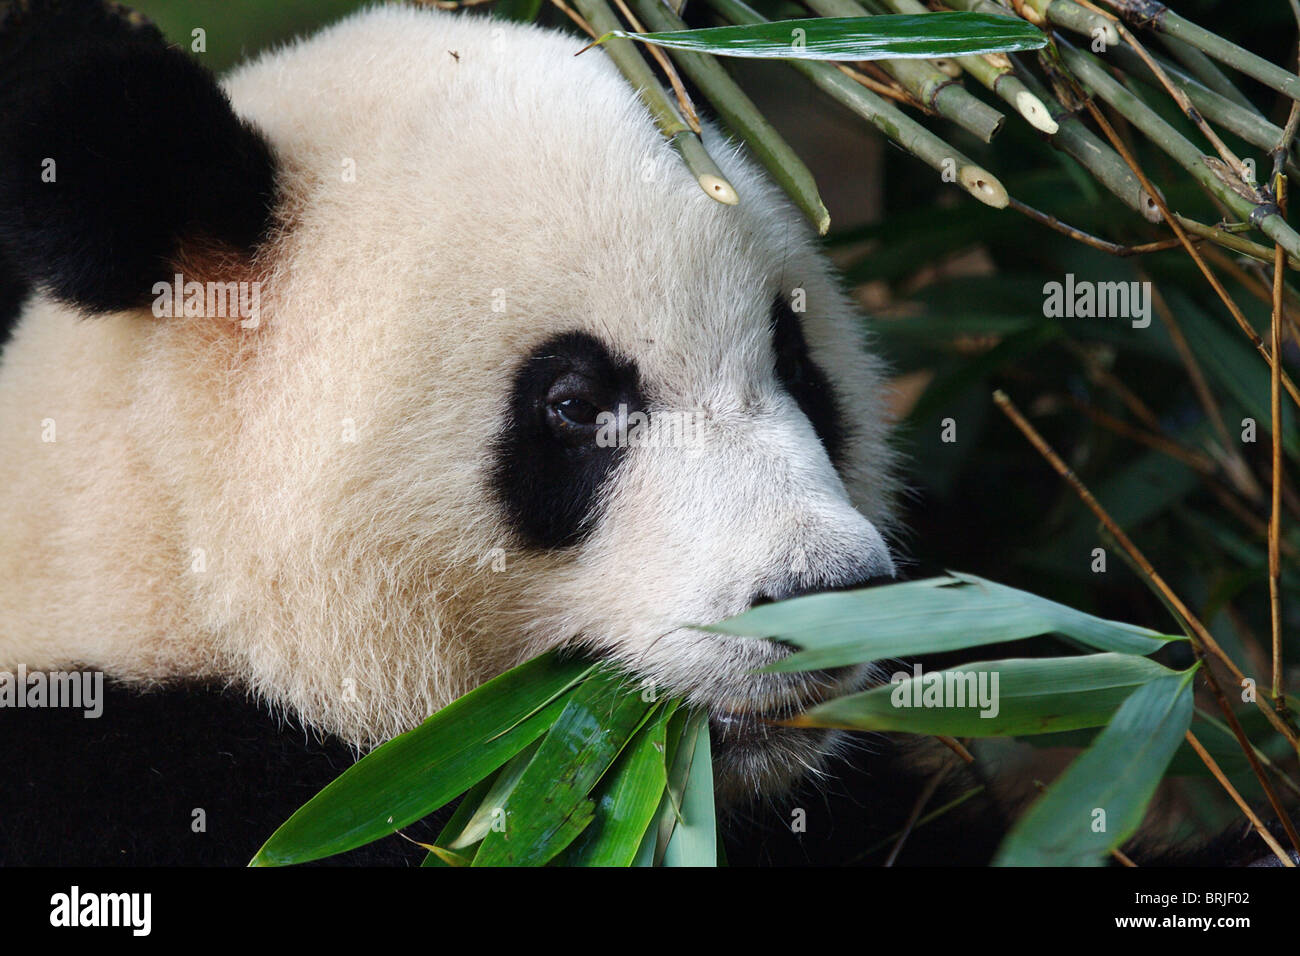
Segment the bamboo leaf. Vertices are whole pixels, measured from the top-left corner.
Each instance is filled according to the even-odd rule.
[[[1064,634],[1099,650],[1142,655],[1152,653],[1169,640],[1182,640],[1132,625],[1101,619],[1035,595],[967,574],[953,573],[948,576],[852,591],[818,594],[759,607],[704,629],[728,634],[779,639],[799,647],[801,651],[766,668],[770,672],[785,672],[825,668],[902,656],[948,651],[1054,633]]]
[[[631,866],[650,827],[668,785],[665,760],[668,727],[677,706],[676,702],[671,702],[658,710],[629,744],[594,795],[595,815],[592,823],[578,838],[561,859],[565,865],[584,866]]]
[[[1098,865],[1110,850],[1118,847],[1136,831],[1159,781],[1189,728],[1193,709],[1192,670],[1159,678],[1140,688],[1128,698],[1090,748],[1059,777],[1017,823],[1004,842],[994,863],[1005,866]]]
[[[1073,657],[998,660],[905,677],[900,674],[889,684],[820,704],[788,723],[797,726],[986,737],[1053,732],[1103,725],[1136,688],[1174,673],[1147,658],[1122,654],[1094,654]]]
[[[656,706],[642,698],[639,687],[620,672],[599,671],[586,681],[571,697],[506,801],[504,829],[488,831],[476,856],[474,866],[500,866],[543,865],[565,849],[594,818],[595,808],[588,795]]]
[[[1000,16],[962,13],[938,13],[922,15],[815,18],[777,21],[770,23],[639,34],[615,29],[598,38],[597,44],[612,39],[628,39],[668,48],[733,57],[851,61],[879,59],[930,58],[1040,49],[1047,42],[1042,32],[1027,23]]]
[[[589,664],[548,654],[532,660],[488,682],[433,715],[421,725],[374,750],[321,791],[278,828],[249,864],[257,866],[300,863],[344,852],[387,835],[436,810],[492,772],[542,734],[554,723],[566,704],[563,694],[591,670]]]
[[[673,825],[663,853],[662,865],[672,867],[716,867],[718,859],[718,847],[713,787],[713,769],[707,713],[699,711],[692,714],[689,723],[694,737],[690,750],[678,755],[688,757],[687,771],[684,784],[676,801]]]

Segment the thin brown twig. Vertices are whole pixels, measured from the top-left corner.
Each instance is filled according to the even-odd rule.
[[[1105,240],[1065,223],[1056,217],[1036,209],[1014,198],[1009,198],[1008,206],[1045,226],[1092,247],[1118,257],[1127,257],[1161,251],[1177,247],[1181,244],[1177,238],[1156,241],[1139,245],[1128,246]]]
[[[1280,389],[1281,347],[1282,343],[1281,322],[1283,303],[1284,250],[1277,244],[1275,254],[1273,294],[1273,305],[1271,317],[1272,347],[1274,358],[1270,379],[1270,410],[1272,425],[1272,479],[1268,544],[1269,579],[1272,649],[1272,692],[1276,708],[1285,715],[1287,706],[1282,684],[1281,587],[1281,572],[1279,543],[1281,531],[1282,453],[1282,424]],[[1279,206],[1284,209],[1285,177],[1280,173],[1275,181],[1276,194],[1280,201]]]
[[[887,868],[893,866],[906,841],[912,832],[925,807],[946,775],[947,767],[932,775],[920,792],[898,837],[882,865]]]
[[[563,12],[582,30],[593,39],[597,39],[597,33],[585,19],[568,5],[564,0],[550,0],[554,5]]]
[[[910,94],[890,78],[888,82],[871,76],[860,70],[841,63],[835,63],[839,70],[861,85],[874,92],[930,115],[938,115],[935,111]]]
[[[1236,672],[1240,673],[1206,628],[1155,570],[1148,560],[1081,481],[1023,415],[1006,394],[999,390],[994,393],[994,399],[1001,409],[1056,471],[1061,475],[1140,569],[1143,574],[1187,625],[1190,644],[1205,673],[1206,681],[1245,754],[1271,805],[1296,850],[1300,853],[1300,838],[1256,756],[1243,728],[1206,660],[1206,650],[1210,649]],[[1261,709],[1300,753],[1295,733],[1280,716],[1267,706]]]
[[[935,735],[938,740],[955,753],[965,762],[968,764],[974,763],[975,758],[964,745],[953,737],[945,735]]]
[[[1257,352],[1271,365],[1274,359],[1262,340],[1200,254],[1164,200],[1137,163],[1132,153],[1093,100],[1089,99],[1085,101],[1089,112],[1162,212],[1164,218],[1226,306],[1241,329],[1256,347]],[[1296,405],[1300,408],[1300,393],[1284,370],[1281,374],[1283,383]]]
[[[1217,763],[1192,732],[1188,730],[1185,735],[1188,742],[1220,784],[1246,816],[1259,834],[1285,867],[1294,867],[1295,865],[1290,856],[1253,811],[1226,777]]]
[[[1255,260],[1249,262],[1250,269],[1244,268],[1225,253],[1211,245],[1202,249],[1207,257],[1219,268],[1226,272],[1253,296],[1263,303],[1271,307],[1272,300],[1271,257],[1268,266]],[[1284,293],[1290,300],[1291,307],[1284,309],[1284,317],[1290,325],[1292,339],[1300,342],[1300,319],[1297,315],[1296,308],[1300,303],[1300,298],[1292,289],[1284,286]]]
[[[1212,477],[1218,470],[1212,458],[1202,452],[1187,448],[1167,437],[1141,429],[1096,407],[1077,396],[1066,394],[1061,397],[1097,424],[1121,436],[1144,445],[1183,463],[1207,477]]]

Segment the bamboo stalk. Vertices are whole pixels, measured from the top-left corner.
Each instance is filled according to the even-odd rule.
[[[1108,6],[1118,11],[1134,25],[1149,28],[1157,33],[1168,35],[1186,43],[1212,58],[1229,66],[1294,99],[1300,100],[1300,78],[1293,74],[1195,24],[1176,14],[1155,0],[1101,0]]]
[[[700,138],[684,121],[644,60],[636,50],[634,42],[626,39],[611,39],[601,46],[631,84],[663,134],[677,150],[703,191],[718,202],[732,206],[739,201],[739,196],[709,155]],[[604,0],[573,0],[580,14],[599,36],[621,28],[621,24]]]
[[[1192,77],[1166,61],[1155,59],[1166,73],[1178,80],[1191,102],[1205,117],[1252,145],[1265,150],[1273,149],[1281,137],[1282,130],[1253,109],[1244,109],[1229,99],[1204,86]],[[1130,76],[1145,82],[1158,82],[1144,62],[1129,48],[1122,46],[1108,52]],[[1300,175],[1300,165],[1293,156],[1288,156],[1288,168],[1295,175]]]
[[[1198,129],[1219,155],[1221,159],[1242,182],[1254,188],[1255,179],[1241,161],[1218,135],[1201,114],[1192,104],[1183,90],[1172,82],[1164,70],[1132,33],[1118,19],[1094,6],[1090,0],[1077,0],[1083,7],[1113,21],[1115,27],[1124,41],[1141,59],[1168,95],[1176,102],[1183,113]]]
[[[1016,76],[1008,60],[1003,56],[1001,64],[995,64],[992,58],[984,56],[963,56],[955,58],[956,64],[992,92],[1015,109],[1034,127],[1050,135],[1058,132],[1058,125],[1043,102],[1028,89],[1020,78]],[[886,5],[896,13],[918,15],[932,12],[918,0],[885,0]]]
[[[1105,44],[1109,47],[1118,46],[1120,38],[1113,24],[1095,13],[1084,8],[1071,0],[1025,0],[1025,6],[1033,10],[1042,18],[1058,26],[1092,39],[1096,36],[1096,31],[1100,30]]]
[[[1270,366],[1275,363],[1272,356],[1253,327],[1202,257],[1162,197],[1157,197],[1157,201],[1164,216],[1188,253],[1229,311],[1240,328],[1261,356]],[[1150,194],[1155,188],[1143,172],[1130,152],[1096,103],[1090,98],[1086,104],[1095,121]],[[1295,403],[1300,407],[1300,393],[1287,373],[1281,372],[1282,383]]]
[[[807,76],[826,93],[874,125],[890,139],[947,177],[950,171],[958,183],[977,199],[995,208],[1006,208],[1007,191],[997,178],[893,106],[828,63],[797,59],[789,61],[790,65]],[[741,24],[768,22],[740,0],[705,0],[727,22]]]
[[[1213,92],[1246,109],[1254,110],[1254,106],[1209,57],[1193,46],[1170,35],[1162,35],[1159,39],[1172,56],[1185,67],[1188,73]]]
[[[1054,24],[1091,37],[1093,30],[1099,27],[1103,30],[1105,42],[1112,46],[1118,44],[1119,38],[1112,25],[1101,18],[1097,18],[1069,0],[1024,0],[1025,19],[1040,26],[1050,21]],[[1015,12],[990,0],[945,0],[947,6],[958,10],[1019,18]]]
[[[906,89],[938,114],[960,126],[986,142],[991,141],[1004,125],[1005,115],[980,100],[926,60],[912,59],[881,59],[879,64]],[[826,17],[863,17],[872,15],[855,0],[807,0],[808,6],[819,15]]]
[[[1200,150],[1160,117],[1155,111],[1111,77],[1095,58],[1060,39],[1058,45],[1063,61],[1079,80],[1127,119],[1187,171],[1214,197],[1230,209],[1237,218],[1246,220],[1282,245],[1290,254],[1300,256],[1300,236],[1278,214],[1276,207],[1261,198],[1249,199],[1211,169],[1204,159]]]
[[[825,235],[830,225],[830,216],[819,194],[812,174],[715,57],[689,51],[669,50],[673,59],[705,96],[728,127],[747,144],[753,154],[811,222],[820,235]],[[686,24],[659,0],[632,0],[633,6],[653,31],[666,32],[686,29]]]
[[[1118,154],[1087,128],[1075,113],[1068,110],[1028,72],[1022,75],[1027,88],[1046,104],[1058,126],[1058,132],[1047,137],[1050,144],[1078,161],[1104,186],[1149,222],[1160,222],[1162,217],[1159,207]]]
[[[1186,231],[1243,255],[1262,262],[1271,264],[1273,260],[1273,252],[1266,247],[1219,228],[1208,226],[1195,220],[1176,214],[1175,218]],[[1287,264],[1291,269],[1300,270],[1300,258],[1287,256]]]

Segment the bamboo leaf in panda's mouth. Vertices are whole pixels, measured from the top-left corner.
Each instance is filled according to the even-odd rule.
[[[546,654],[493,679],[434,714],[424,723],[369,753],[280,825],[256,855],[250,865],[284,865],[311,861],[353,849],[393,833],[450,802],[541,736],[554,724],[568,702],[565,693],[591,671],[591,664]]]
[[[1176,673],[1146,658],[1120,654],[1088,654],[1074,657],[1020,659],[980,662],[946,670],[925,673],[820,704],[787,723],[798,726],[981,737],[1044,733],[1104,725],[1135,689]]]
[[[600,44],[612,39],[626,39],[668,48],[729,57],[853,61],[880,59],[934,58],[1041,49],[1047,42],[1044,33],[1026,22],[1002,16],[957,12],[945,12],[922,15],[895,15],[785,20],[759,24],[715,27],[668,32],[636,33],[618,30],[606,33],[594,42]]]
[[[821,669],[906,656],[944,652],[1053,633],[1062,634],[1092,648],[1109,652],[1144,655],[1160,649],[1169,641],[1183,640],[1140,627],[1099,618],[1032,594],[971,575],[954,573],[948,576],[873,587],[862,590],[817,594],[759,607],[703,629],[738,636],[776,638],[800,650],[765,669],[773,673]]]

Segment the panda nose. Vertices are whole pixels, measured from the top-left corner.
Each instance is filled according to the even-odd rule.
[[[889,575],[869,574],[843,580],[814,581],[810,583],[790,581],[780,586],[766,589],[755,594],[751,600],[750,606],[754,607],[813,594],[863,589],[897,582],[901,579]]]

